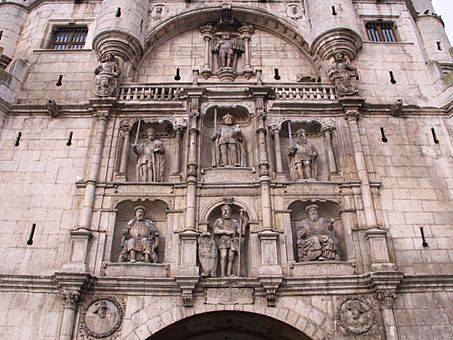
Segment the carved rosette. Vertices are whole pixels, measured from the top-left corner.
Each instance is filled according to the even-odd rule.
[[[341,328],[346,336],[369,335],[373,332],[373,327],[376,323],[376,314],[369,302],[364,299],[357,297],[348,297],[341,303],[337,311],[337,318],[338,324]]]
[[[124,315],[126,305],[124,300],[114,297],[109,296],[105,297],[99,297],[91,299],[83,306],[80,319],[79,332],[83,339],[97,339],[109,337],[111,339],[116,338],[120,335],[118,331],[121,327]]]

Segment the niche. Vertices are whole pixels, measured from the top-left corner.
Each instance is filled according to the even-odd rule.
[[[298,262],[325,261],[333,261],[346,260],[346,253],[344,238],[344,233],[340,215],[340,208],[336,203],[328,201],[294,201],[288,208],[290,211],[294,258]]]
[[[235,204],[228,203],[217,206],[209,215],[208,220],[207,233],[202,233],[198,241],[198,260],[202,271],[201,275],[204,277],[246,277],[250,273],[249,262],[249,256],[251,256],[250,245],[250,231],[248,214]]]
[[[125,264],[134,262],[139,263],[162,263],[166,261],[165,257],[165,253],[167,226],[167,217],[166,212],[169,206],[164,202],[160,200],[149,201],[151,200],[139,201],[126,200],[119,203],[116,208],[117,210],[112,245],[110,262],[121,262]],[[140,207],[144,210],[143,225],[152,230],[154,228],[154,234],[144,243],[140,246],[140,241],[135,242],[126,240],[133,238],[137,232],[132,229],[137,217],[136,209]],[[131,261],[130,250],[125,247],[131,248],[135,247],[135,261]],[[150,261],[145,260],[145,253],[150,252]],[[156,232],[156,228],[158,233],[158,240],[157,245],[154,245]],[[155,258],[153,258],[152,249],[155,253]]]

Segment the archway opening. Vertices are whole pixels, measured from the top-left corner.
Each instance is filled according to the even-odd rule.
[[[235,311],[219,311],[200,314],[186,318],[166,327],[148,338],[147,340],[253,340],[310,340],[310,338],[300,331],[292,326],[283,322],[270,317],[254,313]]]

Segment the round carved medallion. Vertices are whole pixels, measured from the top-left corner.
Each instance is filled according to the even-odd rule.
[[[81,317],[81,325],[85,332],[92,337],[97,338],[103,338],[111,335],[117,331],[121,325],[123,316],[123,309],[120,303],[113,298],[107,297],[104,297],[93,300],[83,311]]]
[[[338,322],[344,329],[348,334],[355,335],[359,335],[367,333],[372,327],[375,321],[375,317],[374,312],[371,307],[369,303],[364,300],[357,298],[351,298],[344,301],[340,306],[338,312]]]

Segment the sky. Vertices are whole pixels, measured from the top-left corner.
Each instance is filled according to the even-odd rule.
[[[434,7],[437,14],[441,15],[446,27],[447,34],[449,37],[450,43],[452,43],[453,45],[453,0],[432,0],[432,3]]]

